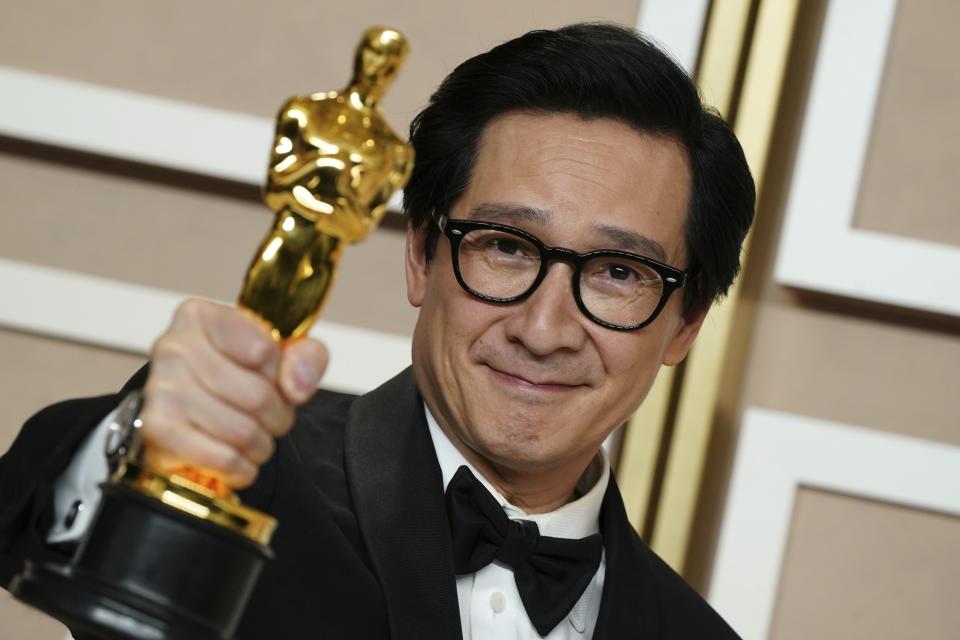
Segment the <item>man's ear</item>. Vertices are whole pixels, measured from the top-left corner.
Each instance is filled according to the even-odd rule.
[[[426,247],[429,225],[424,225],[418,230],[414,229],[413,224],[408,222],[405,247],[405,272],[407,288],[407,297],[411,305],[418,308],[422,306],[424,298],[426,294],[429,264],[426,255]]]
[[[671,366],[678,364],[685,358],[691,347],[704,321],[706,314],[706,309],[696,314],[689,319],[681,317],[680,322],[665,352],[663,363],[666,365]]]

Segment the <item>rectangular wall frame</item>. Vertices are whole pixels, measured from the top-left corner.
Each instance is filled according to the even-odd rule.
[[[828,6],[787,205],[775,277],[783,285],[960,317],[960,248],[942,244],[855,228],[854,217],[863,167],[869,145],[875,108],[883,77],[887,48],[896,11],[896,0],[833,0]]]
[[[759,640],[768,638],[797,490],[801,487],[821,489],[884,502],[960,516],[960,447],[759,408],[749,408],[745,413],[709,591],[709,601],[745,640]]]

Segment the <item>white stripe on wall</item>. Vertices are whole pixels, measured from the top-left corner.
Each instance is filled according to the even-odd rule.
[[[0,326],[96,346],[147,355],[153,342],[166,328],[177,306],[187,298],[185,294],[4,259],[0,260]],[[410,364],[411,341],[407,337],[318,320],[311,332],[312,336],[324,341],[330,351],[330,364],[322,383],[323,388],[352,393],[363,393],[376,387]]]
[[[709,7],[709,0],[642,0],[636,25],[637,29],[649,35],[678,61],[692,77],[698,60],[701,40]]]
[[[0,67],[0,134],[16,138],[217,178],[259,186],[264,182],[275,122],[270,119],[4,67]],[[388,206],[399,211],[402,194],[396,193]]]

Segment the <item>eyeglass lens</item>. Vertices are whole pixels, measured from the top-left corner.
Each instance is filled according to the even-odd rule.
[[[638,261],[618,256],[597,256],[586,261],[580,271],[579,290],[582,303],[591,314],[603,322],[625,327],[643,323],[654,313],[660,301],[664,286],[660,275],[648,265]],[[462,279],[469,288],[480,295],[500,300],[509,300],[525,294],[534,284],[540,271],[542,258],[539,248],[524,238],[500,230],[474,229],[465,233],[460,243],[458,260]]]

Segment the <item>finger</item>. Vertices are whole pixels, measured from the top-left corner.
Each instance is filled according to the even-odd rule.
[[[323,344],[310,338],[304,338],[286,344],[281,353],[279,384],[280,389],[287,401],[293,404],[301,404],[310,398],[315,392],[321,378],[326,369],[328,360],[328,352]]]
[[[194,481],[201,480],[200,484],[207,486],[212,482],[214,486],[209,488],[220,487],[221,492],[224,485],[232,490],[245,488],[254,482],[257,476],[257,470],[255,466],[251,474],[235,475],[228,476],[209,467],[202,467],[196,463],[188,462],[184,457],[153,446],[145,451],[145,463],[150,470],[169,476],[176,474]],[[217,495],[225,495],[219,491]]]
[[[271,379],[275,378],[279,362],[279,347],[271,335],[265,322],[251,313],[205,300],[195,298],[186,301],[178,308],[174,318],[173,329],[178,333],[201,332],[213,346],[231,360],[247,368],[261,371]]]
[[[264,430],[273,437],[279,437],[288,431],[293,421],[293,410],[272,381],[263,374],[243,368],[203,341],[198,341],[188,347],[174,347],[182,352],[180,360],[187,367],[190,377],[200,386],[203,390],[239,411],[253,416]]]
[[[188,400],[190,409],[189,420],[194,427],[218,440],[226,443],[238,450],[253,463],[258,466],[267,461],[274,452],[274,440],[253,417],[197,389]]]
[[[204,337],[194,333],[163,335],[154,345],[151,356],[153,367],[147,385],[148,395],[152,393],[169,393],[175,397],[188,395],[197,385],[214,396],[246,413],[253,415],[267,432],[277,438],[288,431],[293,421],[292,409],[273,384],[260,373],[247,369],[229,359],[210,345]]]
[[[214,438],[198,429],[180,422],[165,420],[159,412],[147,413],[146,406],[143,414],[144,426],[144,438],[148,445],[146,449],[148,465],[161,472],[169,473],[185,465],[213,471],[220,474],[231,487],[242,488],[252,483],[257,473],[257,466],[238,450],[227,444]],[[151,427],[149,441],[147,427],[148,423]]]

